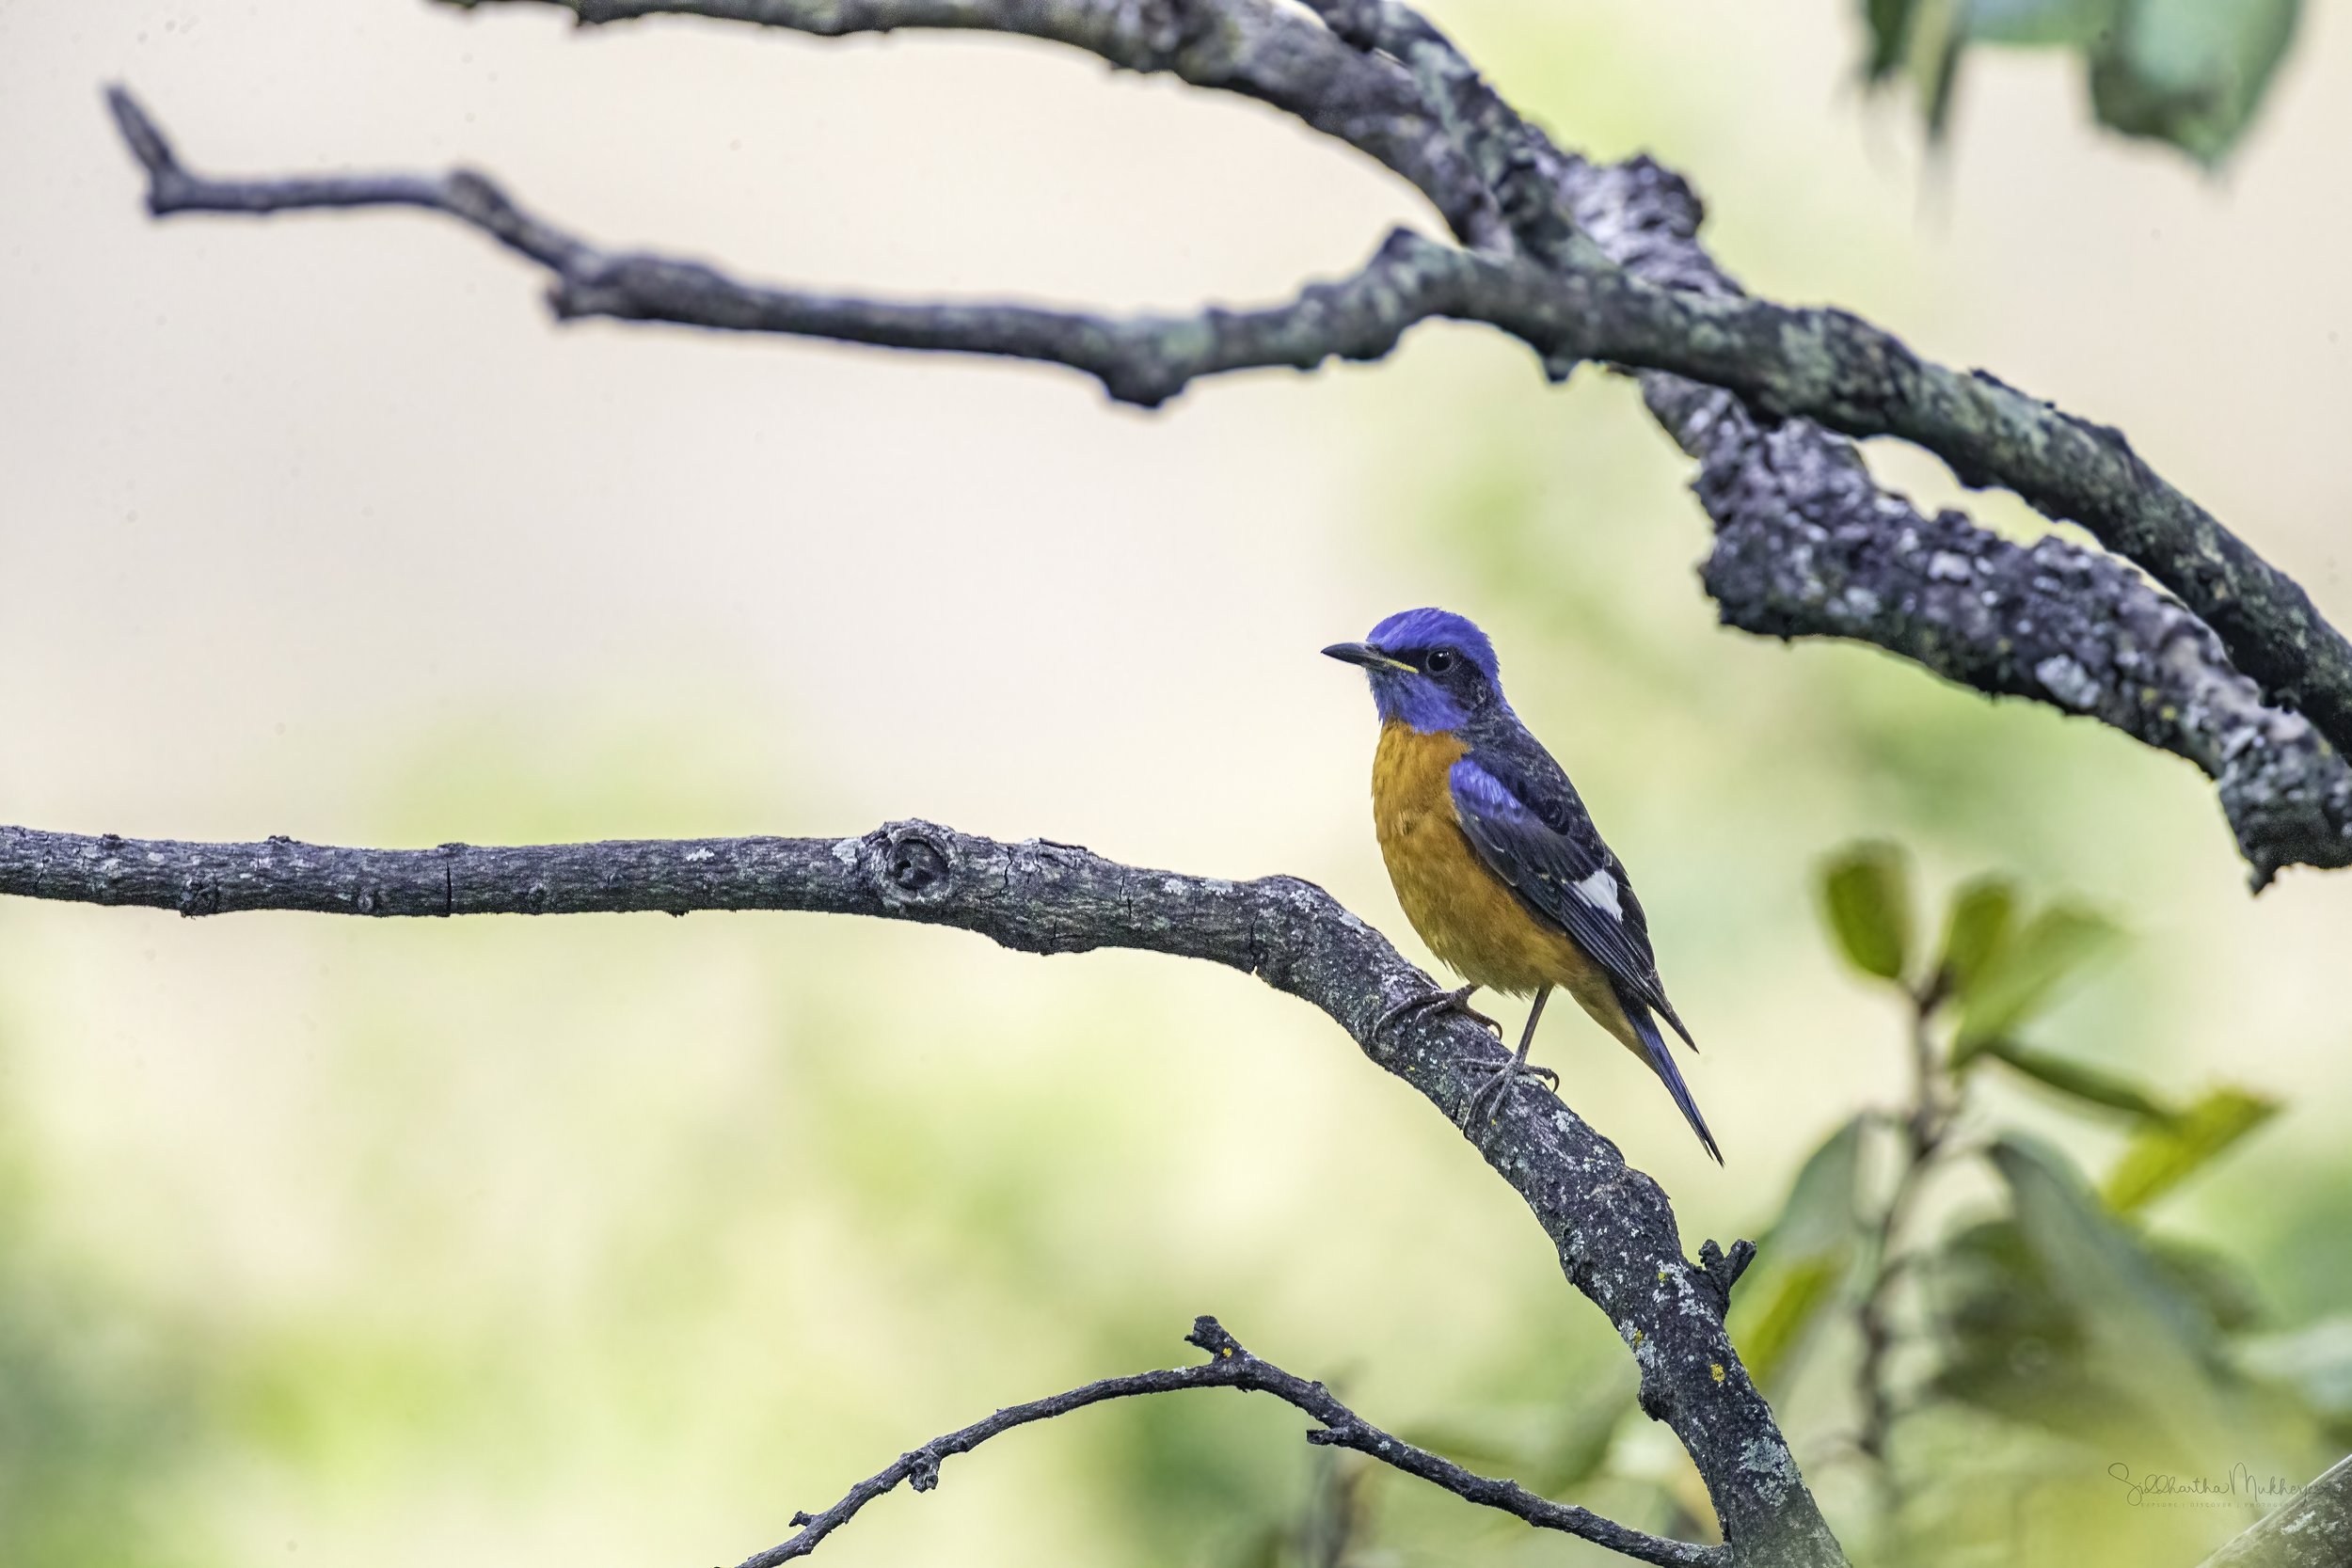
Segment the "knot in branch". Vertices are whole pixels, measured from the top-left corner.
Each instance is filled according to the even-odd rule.
[[[901,1462],[907,1465],[909,1485],[916,1492],[927,1492],[938,1486],[941,1457],[932,1448],[927,1446],[901,1455]]]
[[[1195,1323],[1184,1338],[1219,1361],[1247,1359],[1249,1354],[1239,1341],[1212,1316],[1202,1315],[1196,1318]]]
[[[1724,1309],[1728,1309],[1732,1289],[1758,1252],[1756,1243],[1746,1239],[1735,1240],[1727,1254],[1711,1238],[1702,1243],[1700,1253],[1702,1275]]]
[[[1141,24],[1136,30],[1137,57],[1131,62],[1114,59],[1114,64],[1124,64],[1142,73],[1175,71],[1182,55],[1193,46],[1205,40],[1221,22],[1214,8],[1200,4],[1199,0],[1146,0],[1136,9]]]
[[[881,832],[880,841],[868,870],[884,903],[893,907],[941,902],[948,896],[955,883],[955,862],[939,831],[923,822],[902,822],[886,825]]]
[[[1340,1421],[1330,1425],[1311,1430],[1305,1433],[1305,1439],[1310,1446],[1360,1448],[1375,1442],[1370,1429],[1359,1422]]]
[[[208,874],[197,873],[189,875],[183,881],[177,906],[178,912],[183,917],[192,918],[219,913],[221,906],[221,892],[217,879]]]

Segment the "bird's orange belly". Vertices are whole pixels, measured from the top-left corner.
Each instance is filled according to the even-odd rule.
[[[1551,985],[1565,988],[1595,1017],[1610,1026],[1623,1016],[1605,976],[1562,931],[1535,916],[1482,862],[1458,825],[1448,774],[1468,747],[1454,736],[1417,733],[1400,722],[1385,725],[1375,763],[1373,793],[1377,837],[1400,904],[1414,927],[1439,959],[1475,985],[1521,995]]]

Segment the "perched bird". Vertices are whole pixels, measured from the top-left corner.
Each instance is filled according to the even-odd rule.
[[[1721,1153],[1675,1063],[1654,1013],[1695,1050],[1658,975],[1644,911],[1619,862],[1601,838],[1566,774],[1516,716],[1501,690],[1497,659],[1490,640],[1468,619],[1438,609],[1416,609],[1385,618],[1363,642],[1334,644],[1322,653],[1366,670],[1382,725],[1371,784],[1377,838],[1401,906],[1432,952],[1470,983],[1407,1002],[1383,1017],[1375,1031],[1407,1009],[1439,1005],[1496,1025],[1468,1006],[1479,988],[1534,997],[1515,1060],[1472,1096],[1466,1125],[1530,1071],[1528,1053],[1549,990],[1560,986],[1660,1078],[1709,1154],[1721,1164]]]

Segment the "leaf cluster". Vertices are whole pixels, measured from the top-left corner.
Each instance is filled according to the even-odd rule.
[[[2280,1111],[2278,1101],[2242,1086],[2221,1085],[2186,1097],[2032,1038],[2068,987],[2120,943],[2121,932],[2100,911],[2064,897],[2032,908],[2012,880],[1980,877],[1949,895],[1934,943],[1923,942],[1907,856],[1891,844],[1864,844],[1834,855],[1820,876],[1820,911],[1834,946],[1860,975],[1899,994],[1910,1012],[1917,1091],[1902,1114],[1863,1113],[1837,1125],[1805,1161],[1735,1304],[1733,1333],[1751,1371],[1776,1400],[1787,1397],[1809,1351],[1851,1320],[1862,1327],[1865,1384],[1863,1449],[1883,1466],[1899,1468],[1902,1449],[1867,1427],[1873,1401],[1903,1417],[1956,1413],[2034,1439],[2089,1445],[2105,1456],[2162,1450],[2186,1465],[2217,1455],[2279,1454],[2303,1443],[2352,1443],[2352,1319],[2328,1320],[2290,1334],[2267,1334],[2259,1292],[2227,1258],[2151,1228],[2150,1207],[2200,1175]],[[2066,1115],[2122,1132],[2122,1148],[2095,1183],[2058,1148],[2015,1128],[1994,1124],[1972,1091],[1988,1071],[2025,1083]],[[1963,1204],[1925,1240],[1903,1234],[1921,1184],[1964,1162],[1990,1200]],[[1877,1364],[1868,1349],[1874,1319],[1901,1324],[1899,1351]]]
[[[1963,59],[1978,45],[2062,50],[2081,59],[2096,120],[2114,131],[2169,144],[2210,167],[2224,162],[2252,121],[2291,43],[2299,19],[2300,0],[1863,0],[1868,40],[1864,75],[1873,87],[1908,79],[1917,94],[1931,138],[1939,140],[1947,133]]]

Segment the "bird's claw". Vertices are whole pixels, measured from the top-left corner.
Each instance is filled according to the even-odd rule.
[[[1502,1035],[1502,1025],[1495,1020],[1470,1006],[1468,1000],[1479,988],[1473,984],[1450,990],[1439,988],[1407,999],[1386,1009],[1373,1024],[1368,1038],[1376,1039],[1396,1021],[1411,1013],[1435,1009],[1454,1012]]]
[[[1464,1113],[1462,1127],[1467,1132],[1490,1114],[1499,1117],[1508,1106],[1519,1079],[1543,1080],[1549,1091],[1556,1092],[1559,1082],[1558,1073],[1547,1068],[1518,1059],[1495,1069],[1473,1092]]]

